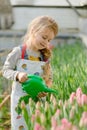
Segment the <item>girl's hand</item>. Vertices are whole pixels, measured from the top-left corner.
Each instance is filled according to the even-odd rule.
[[[47,93],[43,92],[42,92],[38,94],[38,98],[41,98],[47,96]]]
[[[48,80],[47,82],[46,80],[46,84],[50,89],[52,85],[52,80]]]
[[[25,82],[28,78],[27,79],[27,74],[23,72],[19,72],[17,75],[16,79],[21,83]]]

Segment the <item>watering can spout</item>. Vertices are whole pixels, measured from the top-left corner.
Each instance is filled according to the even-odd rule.
[[[58,94],[59,93],[55,90],[50,88],[47,88],[46,92]]]

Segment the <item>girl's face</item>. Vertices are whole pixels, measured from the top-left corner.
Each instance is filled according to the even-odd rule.
[[[40,31],[33,33],[32,39],[31,42],[32,48],[36,49],[37,51],[42,49],[47,48],[50,42],[54,37],[54,32],[51,30],[53,29],[45,28]]]

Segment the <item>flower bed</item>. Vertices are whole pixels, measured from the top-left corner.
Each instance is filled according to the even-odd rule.
[[[45,98],[47,98],[45,102],[38,102],[36,103],[30,99],[29,98],[30,114],[29,116],[28,113],[25,107],[25,105],[23,101],[21,105],[22,109],[22,113],[24,117],[28,127],[28,130],[86,130],[87,128],[87,48],[81,43],[78,42],[71,44],[61,44],[57,46],[59,47],[54,48],[53,53],[52,62],[51,62],[53,70],[53,84],[52,88],[56,89],[58,91],[58,95],[47,94],[49,95]]]

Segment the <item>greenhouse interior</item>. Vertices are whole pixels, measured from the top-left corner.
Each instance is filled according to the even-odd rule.
[[[14,129],[21,130],[87,130],[87,70],[87,0],[28,0],[0,0],[0,130],[16,130]],[[48,87],[47,83],[41,74],[37,82],[36,78],[38,77],[37,71],[34,76],[34,74],[29,74],[29,83],[33,84],[28,86],[27,85],[28,78],[25,82],[25,84],[21,84],[20,80],[16,78],[9,80],[11,75],[10,69],[9,67],[15,64],[16,57],[11,61],[11,65],[9,65],[10,55],[14,48],[23,44],[24,36],[28,33],[27,29],[32,20],[40,16],[52,17],[56,22],[58,26],[58,32],[52,41],[50,41],[48,48],[51,54],[50,60],[46,62],[51,65],[52,72],[51,76],[52,83],[51,87]],[[12,114],[12,103],[14,107],[14,102],[12,102],[12,95],[14,87],[12,85],[15,81],[20,85],[24,95],[17,99],[18,105],[15,109],[18,113],[17,119],[11,118]],[[15,120],[21,122],[21,117],[23,118],[24,127],[23,125],[17,126]],[[41,69],[43,69],[44,77],[49,76],[46,74],[49,68],[45,70],[41,65]],[[40,99],[37,94],[35,98],[35,93],[45,93],[45,98],[43,95]],[[37,65],[33,68],[37,70],[39,65],[36,62],[40,62],[35,60],[35,62]],[[3,70],[5,64],[5,69],[7,69],[7,73]],[[24,63],[24,68],[26,71],[26,64]],[[14,73],[16,74],[17,71],[15,67]],[[13,121],[15,125],[11,126]],[[28,40],[28,36],[24,38]],[[29,90],[29,86],[31,86],[30,92]],[[34,67],[30,67],[32,68],[29,68],[30,70]],[[20,73],[17,74],[22,73],[22,68]],[[25,86],[27,90],[25,92]],[[29,109],[26,109],[28,105]],[[49,36],[51,33],[49,31]],[[38,40],[38,35],[36,39]],[[4,72],[6,73],[4,77]],[[43,85],[45,87],[42,89]],[[35,78],[35,81],[32,79]],[[5,59],[9,58],[8,60]],[[44,69],[46,72],[45,74]]]

